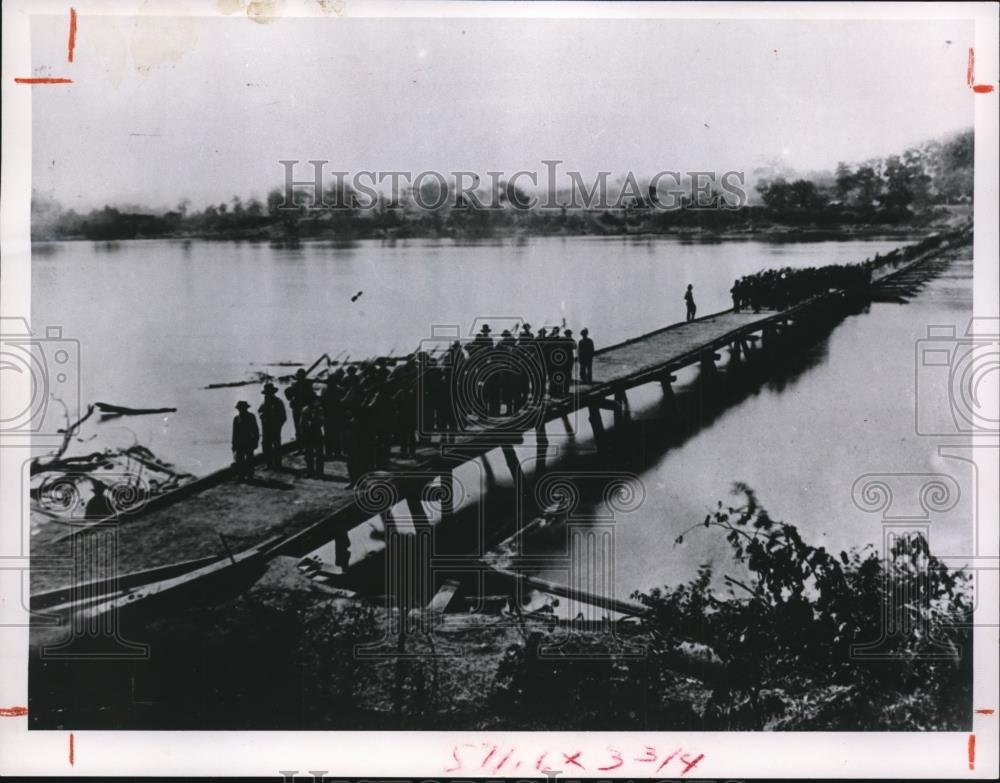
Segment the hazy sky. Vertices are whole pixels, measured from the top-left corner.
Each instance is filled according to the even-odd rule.
[[[778,156],[797,169],[823,168],[893,152],[973,123],[973,95],[965,83],[967,50],[972,43],[971,21],[648,21],[280,19],[265,25],[240,17],[117,18],[80,16],[74,64],[65,61],[67,21],[64,17],[35,19],[32,42],[35,75],[70,76],[74,85],[33,87],[34,188],[78,209],[119,201],[171,206],[186,195],[195,206],[265,192],[282,180],[279,158],[327,159],[342,170],[539,170],[542,158],[559,158],[584,171],[653,173],[662,169],[747,169]]]

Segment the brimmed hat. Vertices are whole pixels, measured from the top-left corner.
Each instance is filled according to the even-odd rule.
[[[522,330],[529,330],[532,328],[530,323],[525,323],[521,326]]]
[[[582,328],[580,334],[581,332],[581,335],[585,336],[589,335],[589,330],[586,328]]]
[[[565,329],[563,333],[565,337],[566,336],[571,336],[573,333],[571,329]]]
[[[237,402],[235,408],[239,410],[246,410],[250,408],[250,404],[246,401],[242,400]]]
[[[481,332],[487,333],[492,331],[488,324],[484,324],[481,328]]]
[[[297,378],[301,378],[306,376],[306,372],[304,368],[299,368],[296,372],[296,374],[295,374]]]
[[[277,392],[277,388],[272,382],[267,382],[264,386],[262,390],[262,394],[269,394]]]
[[[511,332],[506,329],[502,331],[501,336],[511,336]]]

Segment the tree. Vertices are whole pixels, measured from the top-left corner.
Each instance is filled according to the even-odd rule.
[[[791,210],[813,210],[822,208],[824,201],[815,183],[804,179],[799,179],[791,183],[786,182],[783,178],[779,178],[769,183],[761,183],[758,188],[765,205],[774,212],[781,212]]]
[[[856,184],[855,176],[851,169],[847,164],[841,162],[837,164],[835,176],[837,197],[842,203],[846,204]]]
[[[893,155],[886,159],[884,167],[884,175],[886,183],[886,193],[884,201],[885,206],[894,209],[906,209],[913,200],[912,183],[913,171],[903,163],[899,156]]]
[[[881,188],[881,181],[873,166],[866,164],[859,167],[855,175],[855,179],[857,186],[857,193],[855,199],[855,205],[866,208],[872,207],[880,194]]]
[[[794,182],[790,185],[791,197],[791,202],[795,208],[807,210],[823,208],[825,203],[816,184],[808,180],[800,179]]]

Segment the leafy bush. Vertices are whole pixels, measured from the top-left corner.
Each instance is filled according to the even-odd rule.
[[[735,563],[750,574],[742,580],[724,574],[729,594],[717,595],[712,570],[705,564],[691,583],[632,595],[648,609],[626,640],[646,647],[643,659],[610,654],[599,660],[539,656],[540,646],[553,644],[559,630],[537,631],[509,649],[498,669],[491,701],[499,716],[521,716],[522,723],[551,729],[762,730],[957,730],[967,727],[971,710],[971,634],[966,624],[972,612],[970,576],[950,570],[929,551],[924,537],[902,538],[885,559],[870,546],[834,554],[806,542],[793,525],[772,520],[750,487],[738,483],[733,490],[743,503],[718,509],[677,538],[677,544],[702,527],[725,535]],[[878,657],[860,657],[866,651],[877,650]]]
[[[746,501],[737,507],[719,505],[700,526],[724,532],[736,563],[743,564],[753,577],[746,582],[724,576],[734,595],[722,599],[712,591],[712,573],[706,565],[689,585],[632,596],[651,609],[642,622],[653,638],[675,646],[681,636],[709,645],[722,660],[723,669],[704,714],[705,722],[719,729],[755,729],[786,724],[819,723],[832,728],[955,728],[967,720],[971,683],[971,635],[966,625],[972,610],[970,576],[949,569],[930,552],[923,536],[901,538],[885,560],[869,546],[835,555],[806,543],[793,525],[772,520],[749,487],[738,483],[733,490]],[[805,715],[801,701],[820,694],[834,697]],[[877,644],[878,658],[859,657],[865,646]],[[912,696],[907,711],[893,710]],[[677,544],[700,525],[679,535]]]

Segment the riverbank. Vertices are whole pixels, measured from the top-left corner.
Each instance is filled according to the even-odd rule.
[[[374,213],[355,210],[310,210],[207,221],[187,219],[177,213],[157,214],[124,213],[113,209],[92,213],[89,219],[53,223],[42,220],[33,223],[32,240],[39,243],[71,240],[116,241],[142,239],[293,242],[310,241],[350,242],[363,240],[448,239],[467,241],[563,236],[673,236],[718,241],[751,237],[767,241],[820,241],[844,239],[921,236],[936,230],[946,230],[972,218],[972,204],[938,205],[917,213],[873,208],[860,212],[839,208],[776,210],[758,206],[734,208],[662,210],[649,208],[512,210],[445,209],[436,211],[384,210]]]
[[[227,602],[189,607],[136,626],[125,623],[118,628],[122,639],[150,646],[145,660],[71,661],[31,657],[31,723],[35,729],[273,730],[532,730],[701,731],[724,730],[967,730],[971,719],[971,633],[956,625],[971,606],[966,577],[932,563],[931,580],[900,558],[884,576],[879,555],[855,550],[834,557],[803,542],[791,525],[763,522],[762,509],[745,507],[715,520],[710,527],[754,530],[747,548],[757,556],[756,580],[742,586],[752,597],[720,596],[710,591],[710,569],[690,584],[638,596],[650,611],[636,620],[592,624],[557,621],[550,612],[520,610],[512,599],[496,612],[444,613],[418,607],[406,611],[407,632],[400,633],[400,612],[306,577],[295,558],[276,558],[251,590]],[[882,661],[852,657],[851,646],[879,639],[882,602],[906,595],[905,612],[930,601],[934,609],[915,635],[894,638]],[[817,579],[807,591],[781,596],[774,586],[803,586],[784,569],[808,562]],[[802,551],[791,556],[770,545],[796,539]]]
[[[530,228],[514,225],[497,227],[487,232],[420,224],[405,227],[383,228],[360,226],[348,231],[316,226],[289,233],[279,224],[251,229],[194,231],[166,231],[157,233],[116,232],[96,234],[73,233],[65,234],[32,234],[33,246],[65,241],[88,241],[111,242],[142,239],[199,240],[218,242],[273,242],[285,244],[309,241],[331,242],[341,244],[365,240],[450,239],[465,241],[515,240],[533,237],[673,237],[695,241],[716,242],[735,240],[752,240],[772,242],[810,242],[861,239],[898,239],[919,238],[953,226],[954,220],[939,220],[919,223],[859,223],[828,225],[802,225],[768,222],[727,225],[654,225],[632,224],[620,220],[611,222],[596,222],[587,226],[544,224]]]

